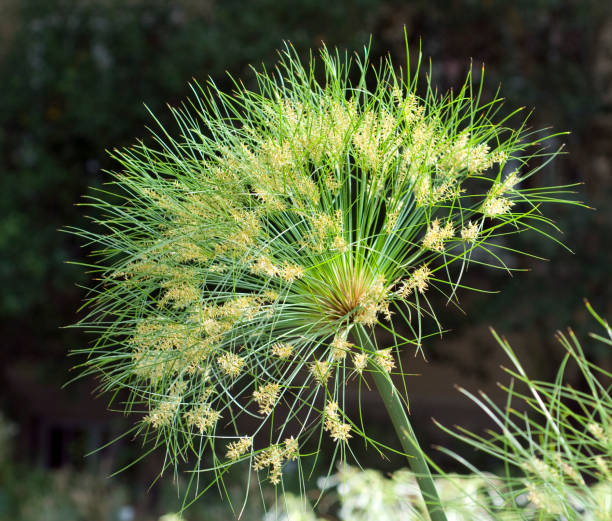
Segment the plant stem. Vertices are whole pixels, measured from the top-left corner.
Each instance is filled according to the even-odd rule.
[[[399,394],[389,375],[370,357],[368,367],[371,371],[374,382],[387,410],[403,449],[407,455],[410,468],[415,476],[428,512],[431,521],[448,521],[442,507],[437,490],[423,451],[418,442]],[[369,335],[362,326],[356,326],[355,332],[362,346],[367,349],[376,350]]]

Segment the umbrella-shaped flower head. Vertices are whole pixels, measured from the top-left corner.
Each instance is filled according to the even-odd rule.
[[[98,211],[95,231],[80,231],[94,246],[99,284],[91,291],[90,312],[81,324],[99,334],[84,367],[103,376],[103,389],[126,391],[126,409],[140,415],[136,427],[155,444],[166,445],[168,458],[177,462],[194,455],[199,469],[223,469],[244,458],[278,484],[284,463],[300,457],[300,448],[315,431],[343,450],[365,431],[350,415],[345,390],[347,379],[364,377],[368,368],[391,373],[397,366],[397,346],[420,348],[423,315],[435,315],[427,297],[433,289],[454,300],[462,274],[473,259],[501,267],[499,236],[544,228],[551,223],[540,213],[540,203],[554,201],[551,189],[522,188],[524,183],[552,154],[541,151],[545,136],[527,131],[521,119],[517,131],[508,126],[515,114],[502,116],[500,99],[482,102],[470,76],[456,94],[439,95],[429,83],[421,96],[417,93],[418,73],[409,79],[397,75],[388,59],[374,72],[366,58],[355,63],[325,49],[304,68],[291,49],[285,53],[275,75],[259,72],[256,92],[239,85],[229,94],[195,84],[193,100],[172,110],[178,128],[172,131],[159,127],[153,145],[141,144],[113,153],[120,166],[113,175],[113,187],[90,201]],[[352,333],[380,325],[395,335],[394,349],[372,349]],[[411,334],[398,337],[398,328]],[[528,163],[537,154],[538,164]]]

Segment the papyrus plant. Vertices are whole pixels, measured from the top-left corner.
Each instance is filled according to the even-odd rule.
[[[352,60],[324,49],[304,67],[289,47],[275,72],[256,72],[258,89],[251,91],[236,82],[234,92],[224,94],[211,83],[193,86],[193,98],[180,108],[170,108],[179,129],[158,128],[153,145],[141,144],[112,153],[119,166],[108,189],[89,199],[95,227],[77,231],[93,251],[92,269],[97,280],[87,304],[88,314],[79,324],[98,336],[92,347],[78,351],[87,355],[84,372],[101,375],[103,391],[122,392],[124,410],[138,414],[136,429],[156,446],[165,446],[168,466],[192,458],[198,471],[211,470],[218,479],[234,463],[246,460],[273,484],[280,484],[284,462],[300,459],[305,442],[337,444],[337,454],[344,457],[357,437],[368,439],[364,422],[347,414],[346,381],[372,374],[431,509],[438,500],[427,467],[390,374],[398,370],[398,349],[420,350],[425,320],[436,316],[427,296],[434,290],[455,301],[463,273],[471,263],[506,269],[502,259],[508,236],[530,230],[546,236],[556,228],[542,212],[544,203],[559,202],[564,190],[525,183],[557,153],[543,149],[548,135],[528,129],[518,112],[503,112],[500,98],[481,101],[482,82],[474,85],[471,72],[460,89],[442,96],[418,73],[398,76],[388,58],[374,69],[366,56]],[[373,330],[378,325],[392,334],[393,345],[378,346]],[[431,518],[444,519],[440,511]]]
[[[497,503],[483,505],[494,519],[531,520],[606,521],[612,520],[612,373],[590,360],[573,330],[556,334],[565,353],[554,381],[541,381],[529,376],[519,358],[506,339],[493,334],[510,361],[510,367],[505,370],[512,378],[510,384],[503,387],[507,395],[507,402],[501,406],[484,393],[477,394],[461,389],[492,421],[494,429],[484,434],[460,428],[444,430],[462,441],[494,458],[503,466],[502,479],[492,479],[456,453],[441,448],[481,477],[496,491]],[[606,351],[612,347],[612,327],[586,302],[590,314],[603,328],[603,333],[592,333],[591,337]]]

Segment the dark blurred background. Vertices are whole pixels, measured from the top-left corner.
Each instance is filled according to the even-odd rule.
[[[468,281],[482,288],[502,290],[498,295],[464,294],[461,301],[466,315],[448,307],[441,317],[449,332],[443,341],[433,340],[424,345],[430,363],[406,357],[406,370],[428,376],[409,380],[413,418],[426,444],[445,441],[429,420],[432,415],[446,424],[462,420],[478,425],[478,414],[454,391],[453,384],[494,391],[503,358],[487,330],[490,325],[507,335],[535,373],[550,378],[561,353],[554,339],[554,330],[571,325],[580,334],[592,328],[582,303],[585,296],[602,315],[612,317],[610,273],[612,251],[612,9],[606,0],[478,0],[432,1],[358,0],[354,1],[204,0],[0,0],[0,316],[3,345],[0,350],[0,445],[0,519],[122,519],[154,519],[177,500],[166,482],[147,492],[159,464],[145,460],[116,478],[105,478],[137,456],[140,444],[127,437],[90,458],[83,455],[120,435],[128,424],[120,414],[107,413],[105,399],[93,399],[94,382],[82,381],[62,389],[77,361],[66,356],[69,350],[91,341],[81,332],[60,327],[73,323],[84,294],[78,285],[87,283],[86,270],[67,261],[84,261],[86,253],[72,236],[57,231],[64,226],[87,226],[82,210],[74,205],[89,188],[105,182],[104,170],[115,168],[104,150],[128,145],[147,133],[147,106],[163,120],[167,120],[166,103],[175,104],[189,95],[188,81],[212,76],[220,87],[232,88],[226,70],[251,84],[253,76],[248,64],[273,65],[284,40],[290,40],[302,56],[323,43],[359,52],[371,35],[373,56],[390,53],[399,65],[405,63],[404,25],[412,48],[432,58],[434,82],[442,89],[460,85],[471,60],[477,69],[484,62],[489,96],[500,84],[509,109],[522,105],[535,110],[531,126],[571,131],[564,139],[567,151],[539,176],[542,184],[584,183],[576,197],[597,210],[555,206],[548,210],[565,233],[560,237],[573,253],[533,235],[512,244],[548,258],[548,262],[508,258],[514,266],[530,270],[513,276],[471,270]],[[364,464],[390,470],[402,464],[363,453]],[[589,348],[591,358],[611,369],[611,353]],[[390,429],[374,411],[369,420],[382,434]],[[230,514],[209,500],[207,520],[218,507],[221,520]]]

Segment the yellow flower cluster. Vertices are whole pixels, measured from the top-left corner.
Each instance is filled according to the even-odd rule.
[[[237,321],[253,319],[261,310],[264,301],[260,297],[247,295],[231,299],[220,305],[194,308],[190,315],[191,323],[176,323],[160,317],[145,319],[137,325],[130,342],[134,346],[133,350],[134,373],[140,377],[156,382],[167,372],[179,373],[184,370],[191,374],[200,366],[214,350],[214,346],[226,332],[230,330]],[[184,356],[177,357],[175,351],[180,349]]]
[[[540,489],[533,483],[529,482],[527,486],[528,493],[526,498],[534,504],[537,508],[542,510],[548,514],[555,515],[560,514],[560,503],[557,498],[552,497],[547,491]]]
[[[504,152],[498,151],[491,153],[489,146],[485,143],[474,144],[470,143],[470,134],[466,132],[459,135],[457,139],[452,143],[445,145],[446,150],[442,155],[439,162],[441,168],[447,172],[447,175],[454,176],[460,171],[464,169],[471,175],[481,173],[490,168],[496,163],[502,163],[506,160],[506,156]]]
[[[286,140],[280,142],[274,139],[269,139],[262,143],[260,150],[261,157],[273,170],[282,171],[286,171],[294,165],[294,147]]]
[[[416,289],[422,294],[428,289],[428,282],[431,275],[431,271],[427,265],[423,265],[412,272],[410,279],[402,281],[400,288],[396,292],[399,297],[406,298],[411,295],[414,289]]]
[[[448,221],[442,228],[438,219],[434,219],[429,226],[422,243],[424,248],[441,252],[445,250],[444,241],[454,237],[454,230],[452,222]]]
[[[345,442],[352,437],[350,434],[351,428],[350,424],[344,423],[340,420],[340,415],[338,411],[338,406],[337,402],[329,401],[325,407],[324,412],[324,430],[328,432],[333,440],[337,442],[340,441]]]
[[[254,191],[267,211],[277,211],[285,208],[284,197],[291,197],[295,206],[300,208],[318,203],[321,191],[310,175],[306,166],[309,161],[321,162],[324,156],[341,155],[341,151],[335,149],[336,145],[345,148],[345,134],[354,116],[336,102],[329,102],[335,107],[315,106],[305,103],[282,100],[276,108],[269,107],[266,125],[274,130],[274,138],[252,130],[251,135],[255,143],[254,151],[246,150],[234,166],[251,184]],[[331,175],[327,175],[324,181],[329,190],[336,190],[338,186],[337,180]],[[329,124],[329,118],[334,116],[338,124],[337,128]]]
[[[353,144],[358,155],[364,166],[374,172],[378,172],[386,168],[386,164],[393,155],[401,144],[401,137],[395,132],[398,127],[398,122],[392,115],[387,112],[382,111],[377,114],[371,111],[367,111],[362,116],[359,124],[353,136]]]
[[[226,449],[226,457],[231,460],[237,460],[247,452],[252,446],[252,438],[248,437],[243,437],[238,440],[227,444]]]
[[[304,270],[301,266],[288,263],[285,263],[279,272],[280,277],[286,281],[286,282],[291,283],[298,279],[302,278],[304,274]]]
[[[346,356],[353,344],[352,344],[346,340],[346,329],[342,332],[337,334],[336,335],[330,345],[331,349],[331,355],[334,360],[339,361],[345,359]]]
[[[188,321],[179,323],[167,319],[162,316],[145,319],[137,324],[130,342],[133,347],[133,373],[142,378],[157,382],[166,374],[184,371],[191,374],[202,368],[209,355],[214,352],[214,347],[229,330],[239,321],[252,319],[261,311],[265,303],[269,301],[270,295],[259,296],[255,295],[242,295],[228,300],[221,304],[205,306],[194,305],[190,312]],[[230,376],[237,375],[242,366],[240,361],[224,357],[219,363],[224,370],[232,367]],[[176,357],[176,350],[181,350],[184,356]]]
[[[494,158],[489,154],[490,150],[488,145],[483,143],[474,146],[469,149],[466,160],[466,168],[470,174],[476,174],[484,171],[493,166]]]
[[[503,163],[506,159],[506,153],[499,151],[491,153],[487,144],[483,143],[474,144],[470,142],[470,134],[466,132],[453,139],[447,136],[443,126],[435,119],[427,119],[424,115],[423,107],[415,100],[405,106],[409,107],[411,117],[405,121],[409,124],[409,141],[403,145],[402,161],[397,181],[401,187],[408,180],[412,185],[418,206],[435,204],[452,196],[460,190],[461,173],[466,171],[468,175],[478,174],[490,168],[496,163]],[[434,184],[432,178],[432,171],[437,172]]]
[[[154,383],[160,380],[169,373],[179,373],[183,370],[189,372],[212,351],[212,345],[206,340],[202,340],[198,327],[193,327],[187,324],[173,322],[156,317],[143,320],[136,326],[130,342],[133,348],[132,358],[134,374],[140,378],[147,379]],[[178,360],[175,351],[182,348],[185,355]]]
[[[482,206],[482,212],[485,216],[490,217],[494,217],[505,214],[509,211],[514,204],[510,199],[503,197],[488,197],[485,201]]]
[[[288,460],[294,460],[298,457],[299,451],[299,446],[298,441],[295,437],[291,436],[291,437],[285,439],[283,443],[284,443],[284,448],[285,458]]]
[[[286,282],[291,283],[297,279],[302,278],[304,274],[304,269],[300,266],[288,263],[285,263],[282,267],[277,266],[266,256],[260,256],[257,260],[251,267],[251,272],[259,275],[263,275],[271,278],[274,277],[279,277],[285,280]]]
[[[469,152],[469,133],[461,133],[453,143],[445,143],[447,149],[440,159],[439,163],[442,170],[446,171],[448,175],[455,175],[460,170],[467,167]]]
[[[286,359],[290,357],[293,353],[294,349],[292,345],[288,343],[279,343],[272,344],[271,352],[276,356],[282,359]]]
[[[241,372],[245,364],[245,360],[241,357],[234,353],[228,352],[216,358],[217,362],[222,371],[231,378],[236,378]]]
[[[171,395],[167,399],[160,402],[155,409],[151,410],[149,414],[142,420],[146,423],[150,423],[155,428],[159,428],[170,424],[172,421],[181,403],[181,398],[177,395]]]
[[[479,229],[477,224],[470,221],[469,220],[467,224],[461,231],[461,237],[464,241],[472,243],[476,241],[479,233]]]
[[[167,321],[160,317],[159,319],[151,318],[142,321],[138,323],[131,341],[135,345],[144,347],[153,348],[159,351],[168,351],[180,346],[184,343],[186,336],[188,336],[188,328],[183,324]]]
[[[203,328],[202,332],[210,335],[214,335],[225,332],[231,328],[235,322],[245,319],[250,320],[254,318],[261,310],[263,299],[257,295],[245,294],[228,300],[219,305],[210,305],[200,308],[193,309],[192,320],[199,323]]]
[[[328,380],[331,375],[331,367],[330,362],[326,361],[314,361],[310,366],[310,371],[312,375],[318,384],[325,386]]]
[[[528,473],[535,475],[541,480],[545,482],[552,482],[553,484],[560,479],[560,474],[558,470],[541,459],[536,457],[532,457],[522,465],[523,469]],[[576,483],[583,486],[585,483],[583,478],[579,471],[563,460],[560,454],[556,453],[553,457],[557,466],[561,471],[564,474]],[[537,504],[537,499],[532,501]],[[597,460],[594,461],[597,465]]]
[[[272,411],[278,399],[280,389],[280,385],[276,383],[268,383],[258,388],[260,389],[253,392],[253,397],[259,408],[259,413],[266,415]]]
[[[247,252],[255,243],[257,237],[261,230],[261,226],[259,222],[259,217],[257,213],[240,210],[233,210],[233,223],[226,226],[234,231],[221,238],[217,244],[215,249],[217,254],[228,252],[234,252],[240,254]]]
[[[328,132],[326,137],[327,155],[332,158],[340,158],[347,145],[347,138],[349,131],[354,124],[355,117],[357,112],[354,100],[349,100],[346,104],[342,104],[336,101],[331,101],[328,108],[329,124],[325,127]],[[334,186],[330,187],[333,191]]]
[[[352,99],[344,103],[331,99],[322,99],[318,106],[313,106],[305,103],[283,100],[280,121],[277,113],[272,116],[274,129],[283,128],[283,133],[292,144],[292,151],[294,156],[309,157],[319,163],[324,156],[337,160],[342,157],[343,152],[346,148],[350,130],[358,116],[355,103]],[[327,187],[333,191],[335,187],[333,185]]]
[[[393,88],[392,94],[397,103],[401,106],[401,120],[408,125],[412,125],[414,122],[419,121],[423,118],[424,108],[419,102],[416,96],[410,92],[405,96],[401,89],[397,88]]]
[[[307,222],[309,223],[311,230],[303,244],[319,253],[322,252],[331,240],[331,247],[338,250],[342,250],[346,248],[346,244],[343,238],[339,235],[342,230],[342,216],[340,211],[336,211],[333,216],[326,213],[318,212],[313,213],[307,216]]]
[[[379,365],[385,372],[390,373],[395,366],[395,362],[392,355],[390,347],[389,349],[385,349],[376,351],[374,355],[374,359],[377,365]]]
[[[362,374],[367,365],[368,359],[368,355],[364,351],[360,353],[355,353],[352,358],[353,358],[353,364],[355,369],[357,373]]]
[[[279,275],[279,268],[273,264],[269,258],[265,256],[260,256],[257,260],[251,267],[251,271],[256,274],[265,275],[269,277],[273,277]]]
[[[345,239],[340,235],[336,235],[333,240],[331,245],[332,249],[336,250],[342,253],[346,252],[348,248],[348,246]]]
[[[597,440],[602,441],[604,440],[604,430],[602,426],[598,423],[591,423],[586,427],[589,431]]]
[[[410,139],[405,148],[403,154],[403,172],[399,180],[402,185],[406,178],[414,178],[419,170],[424,170],[435,165],[438,157],[437,144],[438,146],[438,131],[434,122],[429,122],[422,118],[423,111],[412,112],[417,117],[413,122],[413,126],[409,134]]]
[[[546,481],[558,479],[559,475],[556,469],[547,464],[546,462],[541,459],[537,457],[532,457],[527,461],[522,464],[523,469],[527,472],[533,474],[537,476],[541,479]]]
[[[184,418],[188,426],[197,428],[201,434],[213,427],[221,417],[221,414],[217,411],[213,410],[209,403],[201,403],[198,407],[191,410],[184,414]]]
[[[489,191],[481,209],[482,213],[488,217],[494,217],[508,213],[514,204],[513,201],[504,196],[507,192],[511,191],[520,181],[517,170],[506,177],[504,181],[494,184]]]
[[[600,442],[605,445],[607,445],[612,449],[612,429],[608,427],[607,432],[600,423],[592,423],[588,424],[587,428],[592,435]]]
[[[185,282],[178,282],[172,281],[162,285],[165,289],[164,294],[157,304],[159,308],[162,308],[172,301],[172,307],[176,309],[183,309],[200,300],[202,295],[201,289],[192,284]]]
[[[285,439],[282,445],[273,445],[261,451],[255,458],[253,465],[253,470],[258,471],[265,469],[263,468],[269,467],[269,479],[271,483],[275,485],[280,483],[282,471],[282,465],[284,461],[296,460],[299,454],[299,449],[297,440],[293,436]]]

